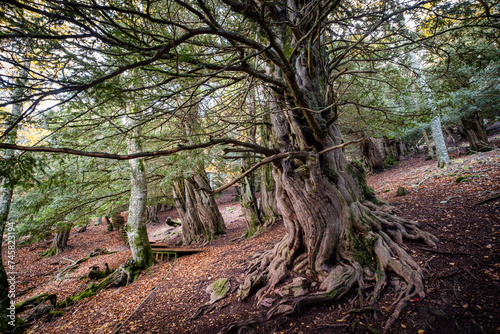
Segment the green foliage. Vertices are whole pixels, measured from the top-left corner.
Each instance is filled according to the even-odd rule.
[[[0,157],[0,177],[3,177],[8,182],[7,184],[25,187],[29,187],[38,181],[34,177],[35,173],[43,171],[43,162],[29,153],[23,153],[23,154],[7,158]]]

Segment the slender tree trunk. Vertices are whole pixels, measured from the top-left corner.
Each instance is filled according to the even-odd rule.
[[[131,181],[131,185],[128,220],[126,226],[127,236],[133,259],[136,263],[136,266],[140,268],[146,268],[154,265],[154,259],[146,228],[146,218],[147,192],[147,183],[144,159],[129,159]],[[127,116],[125,123],[132,128],[127,139],[128,153],[131,154],[142,151],[140,127],[135,120]]]
[[[449,158],[445,140],[443,134],[440,118],[441,117],[437,116],[432,119],[431,123],[431,127],[432,135],[434,139],[436,150],[436,154],[438,165],[441,168],[450,163],[450,159]],[[416,54],[412,52],[411,55],[411,62],[417,76],[417,81],[426,96],[427,104],[431,109],[433,113],[437,114],[437,109],[435,106],[434,101],[432,97],[432,92],[423,75],[421,72],[421,68],[417,58]]]
[[[430,142],[429,138],[427,134],[427,130],[425,129],[423,129],[423,135],[428,152],[428,157],[430,158],[429,160],[435,159],[434,158],[434,151],[430,143]]]
[[[436,116],[431,122],[432,133],[434,140],[436,148],[436,152],[438,167],[441,168],[451,163],[450,158],[449,160],[448,152],[445,140],[443,135],[440,117]]]
[[[8,217],[10,211],[10,207],[15,186],[14,181],[6,177],[0,177],[0,332],[7,332],[7,329],[12,329],[13,319],[9,318],[10,312],[8,308],[11,307],[11,300],[9,297],[9,281],[4,266],[1,249],[3,240],[3,236]],[[20,68],[19,76],[16,81],[17,87],[13,94],[13,101],[22,97],[26,90],[24,86],[28,77],[28,72],[31,64],[30,60],[23,61],[24,68]],[[20,117],[22,110],[22,103],[13,104],[11,112],[6,119],[3,125],[4,130],[11,126]],[[6,136],[4,140],[5,143],[15,144],[17,137],[17,127],[15,127]],[[12,161],[14,157],[14,151],[10,150],[2,150],[1,158],[6,161]]]
[[[173,185],[173,193],[176,207],[180,216],[183,236],[183,244],[189,244],[197,242],[203,237],[205,236],[203,224],[197,210],[195,192],[191,183],[183,178],[179,178]]]
[[[492,148],[489,142],[484,124],[480,118],[479,113],[476,111],[470,114],[462,116],[461,121],[464,131],[469,142],[471,152],[472,151],[479,152],[483,152],[491,150]]]

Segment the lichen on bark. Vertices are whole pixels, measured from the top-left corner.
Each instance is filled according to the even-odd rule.
[[[129,162],[130,168],[131,184],[128,220],[125,227],[126,232],[133,259],[139,267],[146,268],[154,264],[154,259],[146,228],[147,184],[146,173],[143,159],[131,159]],[[130,128],[130,132],[127,138],[127,146],[129,154],[137,153],[142,151],[140,126],[137,121],[126,115],[124,122]],[[129,111],[130,106],[126,105]]]

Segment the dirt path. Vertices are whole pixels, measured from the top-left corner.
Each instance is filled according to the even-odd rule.
[[[500,226],[500,199],[478,204],[500,191],[500,150],[487,153],[455,158],[452,165],[443,170],[434,167],[434,162],[424,161],[423,155],[404,160],[397,166],[383,173],[368,176],[368,182],[376,189],[377,195],[399,208],[401,216],[417,220],[425,230],[432,232],[441,240],[433,250],[423,244],[406,242],[408,249],[425,270],[427,297],[412,303],[393,326],[391,333],[498,333],[500,329],[500,262],[499,254]],[[215,333],[231,323],[261,316],[267,309],[256,309],[252,300],[242,302],[238,300],[237,287],[242,281],[247,262],[254,253],[270,248],[284,235],[284,229],[280,221],[267,231],[251,239],[238,239],[246,228],[238,204],[233,202],[234,193],[227,193],[218,201],[229,232],[207,246],[204,252],[179,258],[174,263],[162,262],[149,269],[132,285],[100,292],[97,296],[79,301],[62,315],[47,322],[40,321],[29,329],[26,333],[114,333],[118,328],[120,333]],[[77,278],[88,272],[88,266],[109,264],[112,270],[131,255],[116,232],[106,233],[105,226],[90,226],[85,233],[72,232],[68,251],[48,259],[41,258],[36,255],[48,247],[47,241],[18,249],[19,290],[29,291],[18,298],[18,302],[43,292],[57,292],[59,301],[89,284]],[[361,314],[349,313],[354,295],[349,295],[338,304],[318,305],[307,309],[299,316],[279,318],[249,327],[251,333],[330,333],[347,332],[350,325],[354,332],[365,333],[371,329],[382,331],[382,325],[389,314],[395,297],[389,285],[379,305],[379,312]],[[231,295],[220,302],[212,312],[194,319],[189,319],[199,307],[210,300],[205,288],[218,278],[229,278],[231,283]],[[51,281],[56,272],[71,262],[65,259],[75,260],[86,255],[94,249],[105,247],[118,253],[92,258],[70,275],[75,278],[62,281]],[[151,238],[161,238],[166,226],[159,224],[148,229]],[[409,190],[408,196],[398,197],[394,194],[401,185]],[[458,183],[456,178],[467,177]]]

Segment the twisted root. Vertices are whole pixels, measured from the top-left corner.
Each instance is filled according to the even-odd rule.
[[[360,302],[362,305],[367,281],[374,281],[373,287],[368,294],[367,304],[370,308],[376,304],[387,283],[389,271],[400,277],[404,280],[397,290],[399,294],[393,304],[394,309],[385,324],[384,331],[388,331],[407,303],[415,297],[424,298],[425,294],[422,271],[418,264],[406,251],[402,245],[403,239],[420,240],[433,247],[438,239],[430,233],[420,230],[416,222],[398,217],[383,211],[373,209],[359,203],[353,203],[351,208],[353,229],[367,240],[373,240],[373,259],[376,264],[376,270],[372,266],[362,265],[351,252],[344,250],[339,252],[342,260],[330,270],[326,269],[327,275],[317,275],[321,282],[319,291],[300,297],[286,297],[282,299],[272,308],[267,312],[267,319],[280,315],[287,315],[295,313],[300,313],[305,306],[322,302],[330,302],[341,298],[352,289],[357,288]],[[274,292],[274,288],[289,274],[291,265],[297,273],[308,273],[309,262],[307,254],[303,252],[293,257],[292,254],[298,249],[286,237],[272,249],[262,254],[257,255],[249,268],[246,283],[252,282],[255,277],[260,276],[255,282],[262,283],[262,277],[267,277],[267,284],[256,293],[258,304],[268,295]]]

